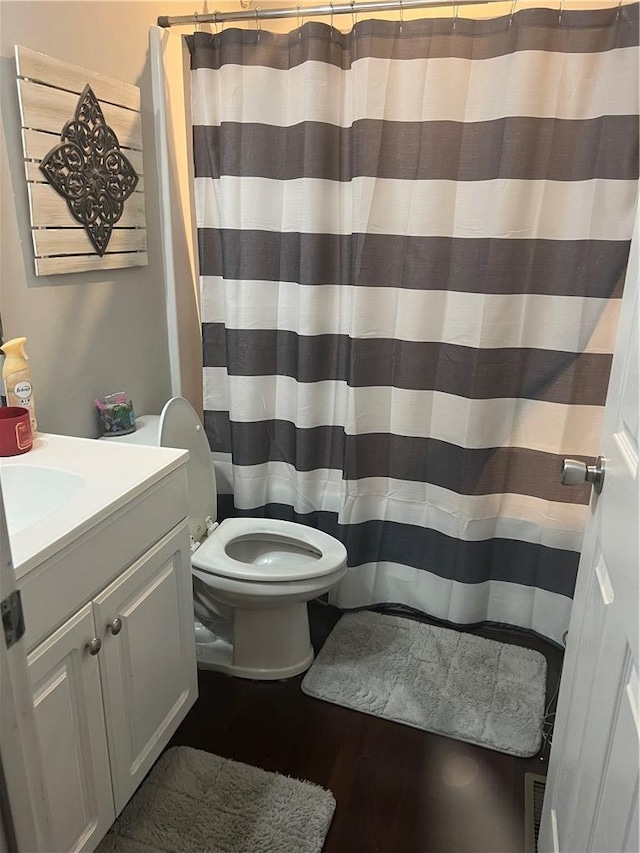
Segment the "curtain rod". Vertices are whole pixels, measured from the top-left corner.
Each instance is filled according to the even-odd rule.
[[[222,23],[230,21],[252,21],[267,19],[312,17],[345,14],[357,14],[365,12],[397,10],[397,11],[420,8],[435,7],[453,7],[483,5],[494,2],[496,0],[367,0],[358,3],[354,1],[350,3],[338,3],[313,6],[302,6],[268,9],[261,9],[233,12],[220,12],[197,14],[182,16],[159,16],[156,25],[165,28],[173,26]]]

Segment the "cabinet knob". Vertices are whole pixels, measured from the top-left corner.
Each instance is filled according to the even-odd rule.
[[[94,637],[92,640],[86,643],[86,647],[88,650],[90,655],[94,656],[98,654],[100,650],[102,645],[102,640],[98,637]]]
[[[111,633],[114,636],[120,633],[123,624],[120,617],[115,617],[111,623],[107,626]]]

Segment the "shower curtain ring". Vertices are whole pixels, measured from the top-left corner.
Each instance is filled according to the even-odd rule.
[[[333,4],[331,1],[329,4],[331,10],[330,15],[330,43],[332,43],[333,33],[333,29],[334,11]]]
[[[351,8],[352,22],[352,29],[355,30],[357,25],[357,16],[355,0],[351,0],[350,4]]]
[[[457,22],[458,17],[459,7],[457,3],[454,3],[453,6],[454,15],[453,20],[453,29],[455,32],[456,28]]]
[[[255,15],[256,31],[257,35],[256,38],[256,42],[260,42],[261,26],[261,21],[258,14],[260,8],[256,6],[255,9]]]
[[[197,11],[194,11],[195,27],[195,32],[200,32],[200,30],[199,15]]]
[[[404,15],[403,0],[399,0],[399,8],[400,20],[399,33],[402,33],[403,29],[403,17]]]
[[[564,0],[560,0],[558,23],[561,24],[562,17],[564,8]]]
[[[513,22],[513,18],[515,10],[518,0],[512,0],[511,10],[510,11],[510,15],[509,26],[511,27]]]
[[[622,5],[623,0],[619,0],[616,15],[616,21],[618,21],[620,17],[620,16]]]
[[[218,26],[219,28],[218,18],[219,10],[215,10],[214,13],[214,20],[215,34],[219,36],[219,31]]]
[[[298,31],[298,35],[299,41],[301,38],[301,21],[300,4],[298,3],[296,7],[296,12]]]

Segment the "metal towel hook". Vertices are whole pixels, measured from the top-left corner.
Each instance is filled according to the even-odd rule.
[[[512,4],[511,7],[509,24],[510,28],[512,26],[515,9],[517,5],[518,0],[512,0]]]

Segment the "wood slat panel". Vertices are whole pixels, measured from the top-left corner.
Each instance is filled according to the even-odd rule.
[[[22,130],[23,146],[25,157],[29,160],[41,161],[52,148],[59,144],[60,140],[60,134],[47,133],[23,128]],[[144,172],[143,167],[143,156],[141,151],[135,150],[121,145],[123,152],[128,158],[138,175],[142,176]]]
[[[47,86],[19,79],[18,84],[20,107],[23,127],[54,133],[59,135],[65,123],[73,118],[78,102],[78,96],[74,94]],[[142,150],[142,139],[140,113],[102,102],[101,106],[105,120],[115,133],[121,146],[127,146],[138,150]]]
[[[36,275],[49,275],[121,268],[148,265],[148,257],[146,252],[134,252],[130,253],[105,255],[101,257],[97,255],[83,255],[52,258],[35,258]]]
[[[36,228],[77,227],[78,223],[71,215],[68,209],[66,201],[48,184],[28,183],[28,187],[32,221],[32,226]],[[119,227],[128,228],[135,227],[144,228],[146,224],[145,217],[144,194],[134,192],[124,205],[124,212],[118,223]]]
[[[41,256],[93,253],[94,249],[85,230],[79,226],[77,228],[59,229],[34,229],[32,232],[35,254]],[[113,230],[105,255],[120,252],[147,251],[147,238],[146,229],[127,229],[117,228]]]
[[[37,52],[19,45],[15,46],[18,76],[26,78],[80,94],[88,82],[99,100],[131,109],[140,112],[140,90],[136,86],[115,80],[93,71]]]
[[[26,176],[28,181],[36,183],[47,183],[46,179],[39,167],[39,163],[34,161],[25,161]],[[144,192],[144,178],[140,174],[134,192]]]
[[[16,45],[17,82],[22,124],[22,138],[31,217],[36,272],[37,276],[148,265],[145,219],[140,93],[137,87]],[[95,251],[85,230],[72,216],[65,200],[45,180],[39,168],[40,161],[60,142],[60,134],[64,125],[74,117],[80,94],[89,83],[100,103],[105,120],[117,136],[120,145],[139,177],[135,193],[125,202],[122,216],[112,234],[105,254],[101,257]]]

